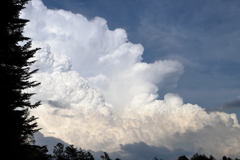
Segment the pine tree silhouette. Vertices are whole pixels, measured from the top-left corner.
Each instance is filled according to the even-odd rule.
[[[2,144],[1,153],[1,157],[9,157],[7,159],[24,159],[28,159],[29,145],[34,142],[33,132],[34,133],[39,130],[37,127],[36,118],[33,116],[29,117],[29,109],[37,107],[41,102],[37,102],[33,104],[29,101],[33,93],[25,93],[24,90],[38,85],[40,84],[34,81],[29,81],[29,79],[37,70],[30,71],[30,65],[35,62],[30,60],[38,49],[30,50],[31,42],[29,38],[23,36],[23,28],[29,20],[21,19],[19,17],[20,11],[24,9],[24,5],[30,0],[2,0],[0,13],[1,17],[0,30],[0,76],[1,74],[0,86],[1,120],[0,118],[1,133],[0,131],[1,136],[4,140]]]

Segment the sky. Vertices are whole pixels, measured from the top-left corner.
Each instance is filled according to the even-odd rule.
[[[240,57],[239,53],[240,31],[240,1],[192,0],[181,1],[175,0],[151,0],[147,1],[119,0],[32,0],[21,13],[21,17],[31,20],[24,29],[25,36],[32,38],[33,48],[40,47],[35,57],[36,63],[32,65],[32,69],[39,68],[39,71],[31,79],[41,82],[41,86],[27,90],[38,94],[33,96],[32,101],[42,100],[42,105],[30,112],[39,118],[38,125],[43,129],[35,135],[37,143],[43,145],[47,143],[50,147],[60,141],[66,144],[73,144],[79,147],[92,150],[94,154],[99,155],[101,151],[107,151],[114,158],[118,157],[127,160],[136,159],[149,160],[156,157],[168,160],[175,159],[182,155],[190,156],[197,152],[212,155],[218,158],[224,155],[239,157],[240,138],[239,134],[240,128],[238,123],[240,103]]]

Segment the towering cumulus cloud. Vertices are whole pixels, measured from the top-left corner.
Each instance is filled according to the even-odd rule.
[[[42,82],[39,87],[29,90],[36,93],[32,100],[42,100],[42,105],[36,109],[32,110],[32,114],[39,116],[38,123],[44,136],[52,136],[86,149],[112,151],[117,152],[131,144],[143,144],[167,149],[171,153],[180,149],[187,152],[202,152],[207,154],[224,155],[239,155],[238,149],[240,145],[239,125],[235,115],[218,112],[208,113],[198,105],[184,104],[180,96],[170,93],[166,94],[163,100],[158,99],[157,91],[166,87],[176,87],[178,79],[183,72],[183,65],[176,61],[169,60],[157,61],[153,63],[146,63],[142,61],[143,47],[139,44],[133,44],[128,41],[126,32],[122,29],[109,30],[105,20],[99,17],[89,20],[81,15],[62,10],[51,10],[46,8],[40,0],[32,0],[21,14],[22,17],[30,20],[25,29],[25,35],[33,39],[33,47],[41,47],[34,58],[38,61],[31,67],[40,69],[38,73],[34,75],[33,79]]]

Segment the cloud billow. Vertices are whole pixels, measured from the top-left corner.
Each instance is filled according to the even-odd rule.
[[[104,149],[108,152],[117,152],[125,149],[128,145],[151,146],[155,149],[159,147],[166,150],[166,154],[175,152],[179,154],[182,149],[186,153],[192,153],[200,150],[208,154],[224,154],[239,155],[237,148],[239,148],[239,125],[235,114],[229,114],[222,112],[207,113],[204,108],[191,104],[184,104],[182,98],[178,95],[170,93],[166,94],[163,100],[159,100],[157,91],[166,87],[176,87],[184,68],[180,62],[172,60],[160,60],[153,63],[146,63],[142,61],[143,47],[139,44],[134,44],[128,41],[126,32],[122,29],[109,30],[105,20],[99,17],[89,20],[81,15],[62,10],[51,10],[46,8],[40,0],[33,0],[22,13],[22,17],[30,20],[25,29],[25,35],[33,39],[33,47],[43,48],[37,52],[35,59],[38,61],[31,68],[41,68],[32,78],[37,81],[42,82],[40,86],[29,90],[36,93],[32,100],[42,100],[41,106],[31,111],[35,116],[39,117],[38,121],[39,127],[43,128],[41,131],[45,137],[52,136],[59,138],[67,143],[96,151]]]

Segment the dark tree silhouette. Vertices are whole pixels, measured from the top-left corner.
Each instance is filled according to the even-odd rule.
[[[206,155],[202,154],[204,155],[202,155],[197,153],[192,156],[191,160],[215,160],[215,159],[211,154],[209,159]]]
[[[54,155],[54,159],[59,160],[63,160],[67,159],[65,155],[64,149],[64,145],[62,143],[58,143],[55,147],[54,145],[53,155],[54,153],[53,157]]]
[[[159,159],[156,157],[155,156],[153,160],[161,160],[163,159]]]
[[[80,147],[78,151],[78,149],[73,146],[75,145],[71,145],[67,147],[66,146],[65,153],[67,158],[73,160],[94,160],[93,156],[88,152],[83,151]]]
[[[223,155],[222,160],[233,160],[229,157],[224,156]],[[237,159],[237,158],[236,157],[236,159]]]
[[[104,155],[101,155],[100,158],[104,160],[111,160],[111,159],[106,151],[105,153],[104,151]],[[122,160],[118,158],[117,158],[114,160]]]
[[[202,156],[201,154],[199,155],[198,153],[194,155],[193,156],[191,159],[192,160],[209,160],[208,157],[207,157],[203,154]]]
[[[111,160],[108,154],[106,153],[108,152],[104,152],[104,155],[101,155],[101,158],[104,160]]]
[[[55,160],[94,160],[94,159],[91,153],[84,151],[80,148],[80,149],[75,148],[74,145],[70,145],[65,148],[64,149],[64,145],[62,143],[58,143],[54,148],[53,153],[54,153],[53,158]]]
[[[217,160],[211,155],[210,155],[209,160]]]
[[[177,159],[180,160],[189,160],[184,154],[183,156],[181,156]]]
[[[26,147],[28,147],[27,152],[28,150],[27,156],[28,154],[28,159],[35,160],[49,160],[53,158],[52,155],[47,154],[48,151],[47,146],[30,145],[29,145]]]
[[[24,5],[30,0],[2,0],[0,14],[1,12],[0,35],[0,62],[1,86],[0,90],[1,112],[1,118],[0,122],[1,128],[1,137],[4,138],[4,142],[0,145],[5,147],[1,151],[1,157],[7,157],[12,156],[7,159],[14,159],[13,157],[16,156],[15,160],[16,159],[28,159],[29,145],[34,142],[33,133],[39,130],[35,121],[37,119],[33,116],[29,117],[29,109],[37,107],[41,102],[37,102],[33,104],[30,101],[30,97],[34,94],[25,92],[22,90],[39,85],[39,83],[33,81],[29,81],[29,79],[33,73],[34,73],[38,70],[30,71],[30,65],[35,62],[30,60],[38,49],[30,50],[31,42],[29,38],[23,36],[23,28],[29,20],[21,19],[19,17],[20,12],[24,7]],[[14,149],[10,149],[13,147],[14,145]]]
[[[193,155],[190,160],[217,160],[211,155],[208,157],[206,155],[202,154],[202,155],[197,153]],[[176,160],[189,160],[185,155],[181,156]],[[223,155],[222,160],[232,160],[234,159],[232,159],[229,157],[224,156]],[[236,158],[234,160],[239,160],[240,160],[240,159]]]
[[[77,149],[77,147],[76,149],[73,145],[69,145],[71,146],[66,147],[65,152],[67,156],[65,156],[69,159],[76,160],[80,157],[80,153]],[[81,149],[80,150],[81,152]]]

